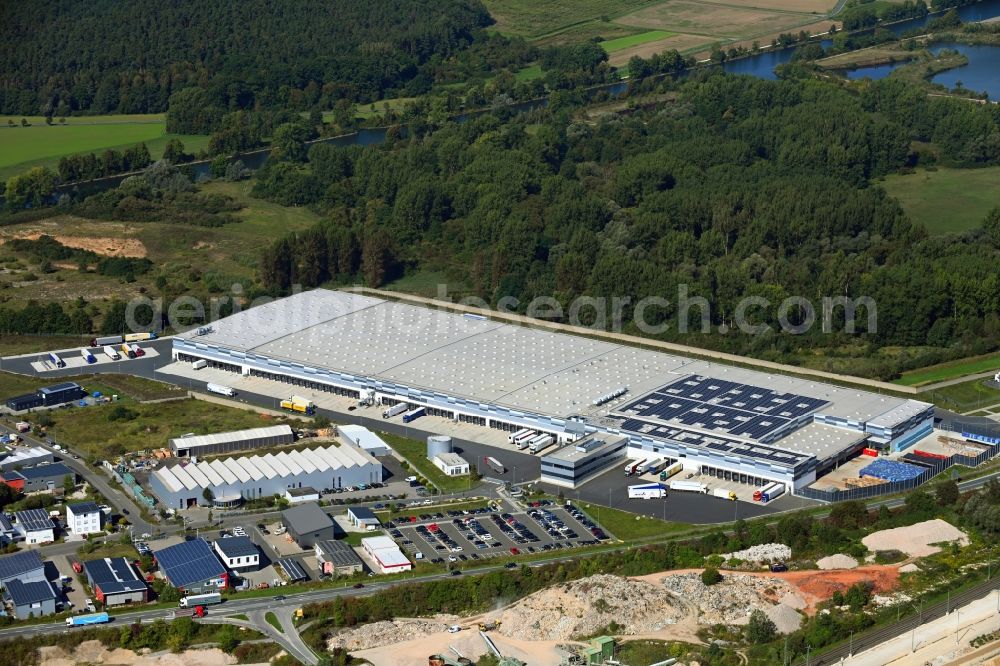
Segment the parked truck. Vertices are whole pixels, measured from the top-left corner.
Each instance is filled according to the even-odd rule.
[[[230,397],[236,396],[237,392],[233,388],[222,385],[211,383],[206,384],[206,390],[209,392]]]
[[[66,367],[65,361],[60,358],[57,354],[53,352],[48,352],[48,360],[52,363],[58,368]]]
[[[127,357],[131,359],[136,358],[136,354],[130,347],[127,343],[122,343],[119,348],[121,353]]]
[[[387,419],[403,413],[407,411],[408,405],[404,403],[398,403],[383,410],[383,418]]]
[[[662,458],[655,458],[645,464],[644,473],[651,474],[656,474],[660,472],[664,467],[666,460]]]
[[[717,497],[734,501],[737,499],[736,493],[730,490],[722,488],[715,488],[712,494]]]
[[[628,499],[658,499],[665,498],[667,494],[665,488],[661,485],[657,483],[651,484],[628,486]]]
[[[683,470],[683,462],[676,462],[667,466],[664,470],[660,472],[659,479],[661,482],[666,481],[670,478]]]
[[[94,348],[109,345],[119,344],[124,341],[122,336],[118,335],[119,336],[110,336],[98,337],[91,339],[89,346]]]
[[[304,397],[293,395],[289,399],[281,401],[280,405],[282,409],[302,414],[311,415],[315,414],[315,407],[312,401]]]
[[[634,475],[637,471],[639,467],[643,462],[639,460],[629,460],[626,465],[624,469],[624,473],[626,477]]]
[[[213,605],[222,603],[223,599],[221,593],[215,592],[202,594],[186,596],[180,600],[179,605],[182,608],[192,608],[196,606],[202,606]]]
[[[769,484],[760,490],[754,492],[754,500],[764,503],[768,503],[785,493],[785,484],[776,482]]]
[[[81,356],[85,362],[85,363],[90,364],[96,363],[97,359],[91,352],[89,349],[81,349]]]
[[[30,423],[25,421],[20,421],[15,424],[17,431],[22,433],[27,432],[31,429]]]
[[[486,462],[489,467],[498,473],[501,474],[505,473],[506,469],[504,465],[500,461],[495,458],[491,457],[487,457]]]
[[[145,356],[145,350],[137,344],[132,343],[128,343],[129,349],[134,353],[136,357],[141,357]]]
[[[117,351],[111,345],[107,345],[102,348],[104,353],[111,361],[117,361],[121,359],[121,357]]]
[[[418,407],[403,414],[402,419],[404,423],[409,423],[426,414],[425,407]]]
[[[537,454],[553,445],[555,442],[555,438],[550,434],[542,434],[529,441],[529,451],[533,454]]]
[[[65,622],[67,627],[75,627],[92,625],[108,623],[110,620],[108,613],[104,612],[86,615],[82,615],[66,618]]]
[[[192,370],[199,370],[207,367],[208,363],[205,359],[200,359],[192,362]]]
[[[124,335],[124,342],[137,342],[157,339],[157,334],[154,332],[142,332],[140,333],[132,333]]]
[[[707,486],[704,484],[699,482],[680,480],[670,481],[669,486],[670,490],[703,493],[707,493]]]

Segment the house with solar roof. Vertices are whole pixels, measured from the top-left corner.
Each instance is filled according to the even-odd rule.
[[[226,568],[206,540],[201,537],[152,552],[154,559],[169,584],[185,593],[194,594],[219,591],[229,586],[229,575]]]
[[[85,561],[82,565],[89,585],[94,592],[96,599],[108,606],[112,606],[136,603],[142,603],[148,600],[148,589],[146,583],[136,571],[131,563],[124,557],[116,557]]]

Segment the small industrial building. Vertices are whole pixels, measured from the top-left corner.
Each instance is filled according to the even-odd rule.
[[[156,469],[149,477],[149,487],[167,508],[182,509],[207,503],[203,496],[206,488],[212,491],[214,507],[225,508],[237,505],[245,499],[257,499],[275,495],[284,496],[288,489],[309,487],[321,489],[329,489],[381,482],[383,471],[382,464],[365,451],[348,446],[329,446],[329,447],[266,454],[168,465]]]
[[[36,393],[29,393],[8,398],[4,401],[7,408],[14,412],[20,412],[42,406],[43,402],[41,397]]]
[[[62,463],[49,463],[30,467],[25,467],[15,470],[6,471],[0,474],[0,479],[9,486],[21,492],[27,493],[39,491],[52,491],[63,486],[64,481],[67,476],[72,476],[75,482],[76,477],[75,472]]]
[[[301,488],[291,488],[285,491],[285,497],[291,505],[305,502],[317,502],[321,499],[319,491],[311,487],[303,487]]]
[[[284,510],[281,515],[281,521],[288,533],[301,548],[313,548],[318,541],[335,539],[336,533],[336,526],[331,517],[327,514],[315,503],[304,503]]]
[[[50,583],[46,581],[23,582],[18,579],[12,579],[4,587],[3,598],[13,616],[20,620],[41,617],[54,614],[56,610],[57,594]]]
[[[543,456],[541,460],[541,481],[563,487],[574,488],[601,471],[623,459],[628,443],[627,437],[617,435],[595,434],[563,447]]]
[[[412,564],[392,539],[386,536],[378,536],[365,538],[361,540],[362,547],[372,559],[381,573],[385,574],[396,573],[411,570]]]
[[[154,559],[169,584],[188,594],[195,594],[219,591],[229,586],[229,574],[207,541],[201,537],[153,552]]]
[[[116,557],[85,561],[82,565],[88,584],[93,591],[97,600],[104,603],[106,607],[137,603],[145,603],[148,599],[148,587],[127,559],[123,557]]]
[[[12,542],[19,540],[21,536],[11,523],[5,512],[0,511],[0,546],[6,545]]]
[[[372,510],[366,507],[350,507],[347,511],[347,516],[350,524],[357,528],[369,530],[375,530],[381,526],[379,519]]]
[[[176,457],[215,455],[290,444],[294,442],[294,434],[290,426],[286,425],[273,426],[197,436],[189,436],[169,439],[168,446]]]
[[[38,389],[37,393],[41,397],[43,406],[52,406],[66,403],[81,399],[85,397],[86,393],[81,386],[73,382],[66,382]]]
[[[343,425],[338,427],[338,432],[344,439],[348,443],[376,457],[390,455],[390,448],[386,442],[375,433],[361,426],[353,425]]]
[[[23,537],[25,542],[30,545],[47,543],[55,541],[55,526],[47,512],[43,509],[32,509],[15,512],[16,527]]]
[[[90,534],[101,532],[101,518],[102,514],[101,510],[97,504],[93,502],[80,502],[82,503],[68,504],[66,508],[66,527],[67,531],[73,534],[84,536]]]
[[[321,573],[337,577],[352,575],[363,571],[363,561],[351,546],[341,541],[331,540],[324,540],[316,543],[314,548]]]
[[[44,464],[53,462],[54,458],[51,452],[41,447],[33,447],[27,448],[21,447],[17,447],[8,451],[0,460],[0,473],[10,471],[16,468],[22,468]]]
[[[235,536],[216,540],[213,545],[221,561],[228,569],[240,573],[259,570],[260,564],[260,552],[257,546],[246,536]]]
[[[468,475],[470,471],[470,466],[468,462],[459,455],[453,452],[448,452],[439,454],[432,459],[433,464],[447,476],[455,476]]]
[[[44,563],[37,550],[25,550],[10,555],[0,556],[0,587],[4,587],[11,581],[16,579],[22,582],[46,581]]]

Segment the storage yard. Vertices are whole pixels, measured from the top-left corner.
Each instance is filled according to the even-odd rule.
[[[299,395],[312,403],[325,393],[352,401],[349,407],[379,409],[382,419],[409,424],[433,417],[471,426],[489,440],[497,441],[489,433],[504,433],[513,451],[512,436],[529,429],[537,441],[550,437],[544,448],[573,446],[587,436],[624,436],[627,444],[571,480],[574,486],[629,460],[671,463],[680,460],[686,473],[707,477],[706,492],[720,488],[742,500],[771,483],[782,484],[789,495],[815,481],[817,476],[856,455],[865,445],[893,453],[930,434],[934,408],[925,403],[716,364],[594,340],[494,322],[480,315],[459,315],[342,292],[314,290],[248,310],[174,339],[174,366],[193,363],[213,371],[212,380],[229,375],[233,384],[255,376],[288,386],[283,401]],[[561,447],[545,452],[538,443],[535,455],[558,457]]]

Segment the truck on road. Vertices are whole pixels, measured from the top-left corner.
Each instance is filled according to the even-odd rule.
[[[628,499],[661,499],[667,497],[666,489],[661,485],[657,483],[628,486]]]
[[[213,605],[222,603],[223,599],[221,593],[216,592],[187,596],[181,599],[179,605],[182,608],[192,608],[196,606],[202,606]]]
[[[505,473],[506,469],[504,465],[500,461],[493,457],[487,457],[486,462],[489,467],[498,473],[501,474]]]
[[[95,356],[91,353],[89,349],[81,349],[81,356],[85,362],[85,363],[90,364],[96,363],[97,360]]]
[[[669,486],[670,490],[702,493],[707,493],[707,486],[704,484],[699,482],[679,480],[669,482]]]
[[[107,345],[102,348],[104,353],[111,361],[117,361],[121,359],[120,355],[111,345]]]
[[[171,619],[176,619],[182,617],[206,617],[207,612],[204,606],[199,605],[189,608],[183,608],[172,611],[171,615]]]
[[[237,392],[233,388],[222,385],[211,383],[206,384],[206,390],[209,392],[230,397],[236,396]]]
[[[407,411],[408,405],[404,403],[398,403],[383,410],[383,419],[387,419],[403,413]]]
[[[315,407],[312,401],[304,397],[293,395],[289,399],[281,401],[280,405],[282,409],[302,414],[311,415],[315,414]]]
[[[66,618],[65,622],[67,627],[75,627],[92,625],[108,623],[111,619],[106,612],[84,615]]]

